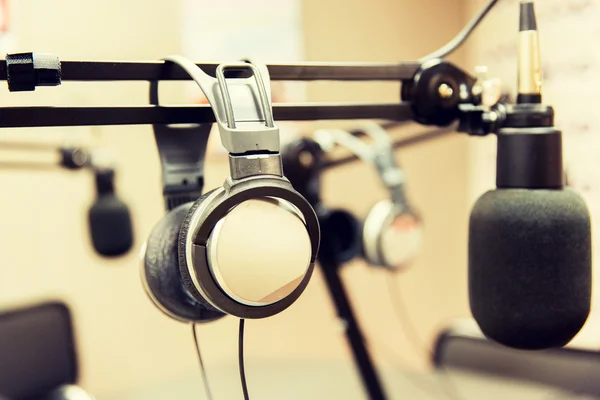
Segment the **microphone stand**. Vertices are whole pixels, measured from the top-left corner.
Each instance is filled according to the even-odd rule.
[[[346,340],[351,349],[355,365],[359,371],[362,382],[371,400],[383,400],[387,398],[385,394],[376,369],[366,345],[366,341],[363,335],[360,325],[356,319],[345,287],[341,279],[339,272],[343,264],[328,260],[318,257],[318,261],[324,276],[330,296],[335,307],[338,316],[344,324]]]
[[[328,291],[337,314],[344,325],[345,337],[351,351],[354,363],[359,373],[363,386],[371,400],[383,400],[387,398],[373,361],[366,345],[367,343],[355,314],[340,272],[346,262],[361,254],[360,225],[350,213],[340,210],[328,210],[322,203],[320,196],[320,178],[323,170],[347,164],[359,160],[355,154],[333,160],[327,157],[319,144],[310,138],[303,138],[292,142],[283,148],[281,154],[285,174],[296,190],[306,198],[316,211],[321,225],[321,243],[317,260],[324,276]],[[396,140],[391,145],[396,149],[437,139],[455,131],[456,126],[433,129],[422,133]],[[381,124],[386,129],[398,127],[398,123]],[[350,131],[354,136],[363,136],[362,130]]]
[[[324,208],[320,200],[320,173],[325,164],[322,150],[316,142],[306,138],[295,141],[284,148],[282,152],[282,159],[286,175],[296,190],[300,192],[316,210],[321,226],[321,244],[317,260],[323,273],[329,293],[337,314],[344,325],[345,336],[352,353],[354,363],[360,375],[362,383],[371,400],[383,400],[387,398],[371,356],[366,346],[366,341],[354,312],[340,273],[344,261],[348,260],[359,254],[360,246],[356,246],[356,240],[351,239],[352,244],[344,255],[340,257],[340,246],[338,240],[339,230],[327,228],[332,218],[325,219],[336,211],[329,211]],[[338,211],[336,215],[344,214],[344,218],[353,218],[347,213]]]
[[[85,148],[77,146],[68,146],[49,143],[43,143],[6,140],[0,142],[0,149],[22,152],[47,153],[53,153],[57,155],[57,160],[46,162],[18,161],[4,161],[0,160],[0,168],[45,170],[46,169],[61,168],[71,170],[80,170],[86,168],[93,168],[90,151]]]

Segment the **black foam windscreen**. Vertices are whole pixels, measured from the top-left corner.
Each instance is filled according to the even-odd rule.
[[[131,248],[133,244],[133,232],[130,212],[128,206],[115,194],[114,185],[114,180],[115,170],[107,168],[106,169],[95,169],[95,183],[97,195],[96,200],[89,210],[88,217],[89,227],[92,241],[95,251],[102,256],[109,257],[119,256],[128,252]]]
[[[123,255],[129,251],[133,244],[133,232],[130,213],[127,205],[114,194],[109,194],[98,197],[90,209],[88,215],[90,231],[93,245],[96,252],[103,256],[110,257]]]
[[[487,192],[476,203],[471,214],[469,230],[469,294],[472,313],[483,332],[489,338],[509,347],[532,350],[564,346],[578,333],[587,319],[590,310],[591,292],[591,232],[589,212],[583,199],[570,189],[556,190],[501,189]]]

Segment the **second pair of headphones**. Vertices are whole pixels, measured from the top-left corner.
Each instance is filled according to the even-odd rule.
[[[152,231],[143,250],[142,279],[147,293],[155,305],[167,315],[182,322],[206,322],[228,315],[244,318],[264,318],[277,314],[291,305],[305,289],[312,274],[320,240],[320,231],[316,214],[308,202],[296,191],[284,176],[279,151],[279,131],[273,120],[267,67],[247,62],[217,66],[215,77],[208,75],[192,62],[179,56],[165,58],[165,69],[177,65],[187,72],[203,91],[214,113],[223,146],[229,153],[230,175],[222,186],[199,196],[203,185],[203,164],[210,124],[187,127],[156,125],[154,129],[163,168],[163,185],[168,212]],[[158,82],[151,82],[151,103],[158,104]]]
[[[331,150],[334,145],[339,145],[349,150],[359,158],[370,163],[374,164],[381,180],[390,193],[390,197],[380,201],[373,206],[364,221],[361,233],[362,251],[366,261],[370,264],[387,268],[393,270],[401,270],[408,267],[420,248],[422,239],[422,221],[419,215],[409,202],[405,192],[405,185],[406,175],[395,160],[394,150],[388,133],[379,125],[372,123],[364,124],[362,131],[372,139],[372,143],[367,143],[347,131],[335,129],[318,130],[314,134],[314,138],[325,151]]]

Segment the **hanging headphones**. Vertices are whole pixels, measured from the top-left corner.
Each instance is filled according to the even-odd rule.
[[[165,58],[165,68],[177,65],[187,72],[203,91],[215,115],[222,143],[229,153],[230,174],[223,186],[208,192],[194,202],[168,201],[171,195],[165,189],[165,199],[170,210],[152,231],[143,253],[142,277],[147,294],[163,312],[175,319],[187,322],[210,321],[227,314],[242,318],[263,318],[272,316],[288,308],[303,292],[312,274],[320,240],[318,220],[310,204],[296,191],[284,176],[279,151],[279,131],[273,120],[267,67],[247,63],[218,65],[215,78],[208,75],[190,61],[178,56]],[[183,146],[200,150],[183,165],[174,161],[182,147],[173,139],[165,146],[165,136],[157,132],[167,128],[154,127],[160,153],[162,142],[163,184],[168,180],[182,192],[187,185],[196,183],[194,194],[203,180],[202,166],[210,125],[206,125],[203,132],[188,137],[202,137],[202,144]],[[158,81],[151,84],[151,103],[158,104]],[[185,176],[191,172],[197,174],[174,183],[173,178]],[[165,164],[171,164],[169,177],[165,176]]]
[[[364,257],[370,264],[384,267],[394,270],[402,270],[408,266],[420,248],[422,237],[422,220],[409,203],[405,194],[405,174],[395,161],[393,147],[388,134],[382,127],[374,123],[370,123],[364,126],[364,132],[374,140],[370,145],[346,131],[340,130],[320,130],[314,133],[315,140],[325,149],[331,149],[334,143],[346,148],[361,159],[374,164],[382,181],[390,193],[390,198],[379,202],[370,210],[364,222],[362,232],[362,240]]]
[[[325,154],[321,145],[312,139],[304,137],[287,143],[282,150],[282,157],[283,165],[286,171],[286,175],[296,190],[300,192],[309,202],[315,210],[319,221],[321,236],[318,259],[322,268],[326,268],[331,265],[341,265],[362,254],[361,233],[362,224],[348,211],[337,208],[330,208],[321,199],[322,177],[324,169]]]

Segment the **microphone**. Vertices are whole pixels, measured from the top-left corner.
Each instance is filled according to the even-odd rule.
[[[504,125],[498,132],[496,189],[488,192],[478,199],[471,212],[469,228],[469,295],[471,311],[483,333],[489,338],[506,346],[526,350],[534,350],[564,346],[579,332],[589,315],[591,298],[591,236],[590,217],[586,204],[580,196],[565,186],[562,159],[562,133],[554,127],[554,113],[551,107],[542,105],[542,81],[537,28],[533,1],[520,1],[518,92],[517,104],[503,106]]]
[[[114,177],[115,171],[111,168],[94,168],[97,196],[96,200],[89,210],[88,215],[89,228],[93,245],[96,252],[101,255],[107,257],[121,256],[129,251],[133,244],[133,233],[131,219],[129,210],[126,204],[116,196],[114,188]]]

